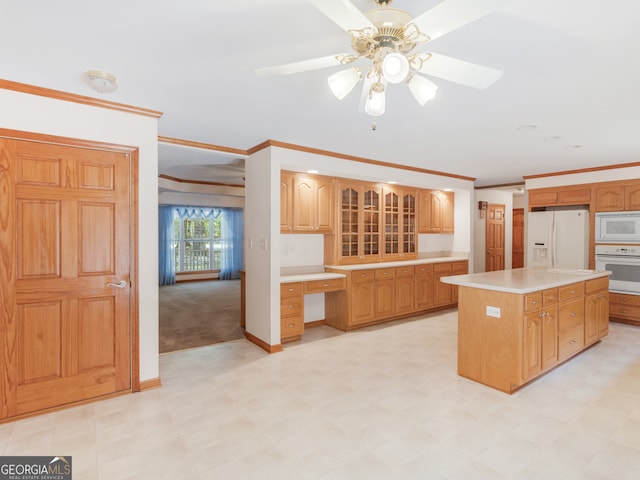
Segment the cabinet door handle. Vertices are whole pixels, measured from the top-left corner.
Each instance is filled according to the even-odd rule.
[[[575,290],[570,290],[572,291],[569,293],[574,294],[577,292]]]
[[[330,284],[325,284],[327,283],[323,284],[323,287],[328,287],[329,285]]]
[[[295,324],[290,323],[289,325],[288,323],[288,327],[291,328],[295,327]]]
[[[535,300],[530,303],[533,305],[535,305],[539,303],[537,300]]]
[[[576,312],[571,312],[570,315],[571,317],[575,317],[576,316]]]
[[[575,344],[576,342],[575,338],[574,340],[573,338],[570,342],[570,344]]]

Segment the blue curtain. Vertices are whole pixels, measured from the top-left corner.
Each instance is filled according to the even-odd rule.
[[[173,221],[174,219],[174,206],[159,206],[159,285],[171,285],[176,283],[175,276],[175,246]]]
[[[223,280],[240,278],[239,270],[243,268],[243,239],[244,235],[243,214],[243,210],[240,209],[222,208],[221,229],[222,245],[220,279]]]

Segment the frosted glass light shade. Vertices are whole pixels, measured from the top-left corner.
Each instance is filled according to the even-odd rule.
[[[333,94],[340,100],[346,97],[354,88],[361,78],[361,71],[357,68],[349,68],[349,69],[338,72],[328,77],[328,84]]]
[[[424,106],[426,102],[434,98],[438,86],[426,78],[418,75],[414,75],[407,84],[416,101],[422,106]]]
[[[409,71],[409,64],[407,59],[404,55],[394,52],[386,55],[383,60],[382,65],[382,72],[385,79],[390,83],[399,83],[405,80]]]
[[[365,104],[365,112],[372,116],[380,116],[384,114],[385,110],[385,92],[383,91],[379,92],[371,91],[369,95]]]

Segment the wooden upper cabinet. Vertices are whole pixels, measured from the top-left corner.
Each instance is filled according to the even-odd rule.
[[[454,193],[435,190],[426,190],[420,189],[417,194],[418,200],[418,233],[454,233]]]
[[[334,181],[333,177],[327,177],[281,172],[281,233],[299,232],[304,233],[332,233],[334,226]],[[283,219],[289,217],[289,222],[285,223]]]
[[[596,211],[605,211],[640,210],[640,185],[613,185],[601,187],[596,189]]]
[[[383,257],[391,258],[395,257],[410,258],[417,256],[416,225],[416,216],[417,212],[416,201],[416,191],[412,189],[402,189],[387,187],[383,187]]]
[[[589,204],[591,200],[591,188],[568,188],[559,188],[557,189],[544,189],[540,191],[532,190],[528,193],[528,202],[530,207],[535,206],[572,205],[576,205]]]
[[[280,226],[281,233],[291,233],[293,227],[292,208],[293,195],[292,190],[292,175],[287,172],[281,172],[280,195]]]
[[[337,186],[338,210],[337,214],[338,218],[335,240],[332,244],[325,242],[325,261],[329,263],[346,264],[376,262],[381,258],[381,228],[382,194],[379,188],[363,183],[339,183]]]

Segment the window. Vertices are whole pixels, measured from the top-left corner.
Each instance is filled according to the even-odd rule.
[[[174,218],[175,258],[175,272],[187,272],[207,270],[219,270],[221,266],[221,249],[222,245],[221,232],[221,218],[192,217],[182,219]]]

